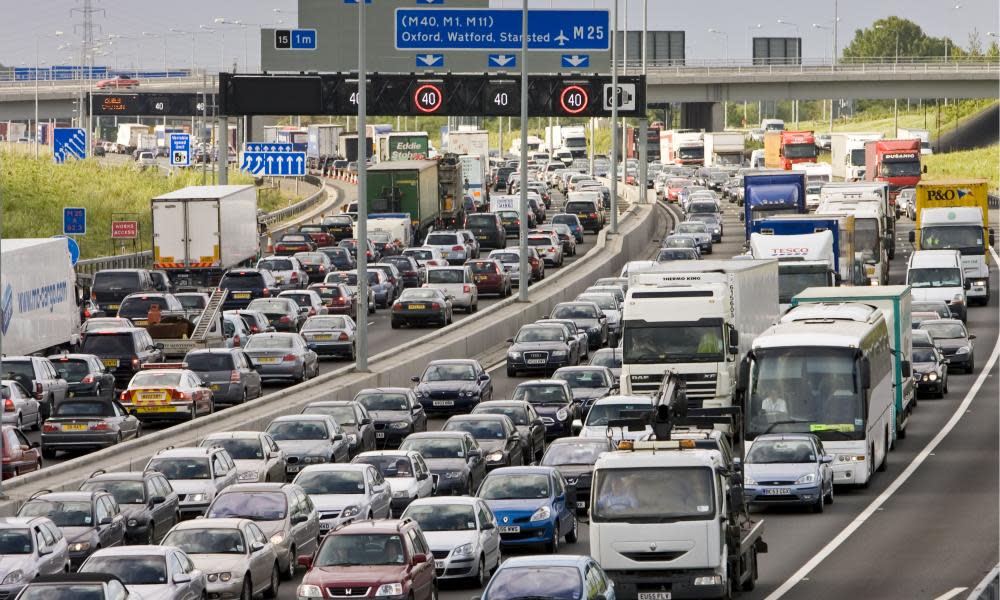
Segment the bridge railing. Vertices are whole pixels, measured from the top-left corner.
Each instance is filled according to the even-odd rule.
[[[700,59],[670,60],[650,60],[646,62],[647,72],[657,73],[672,72],[679,74],[720,73],[740,73],[755,74],[766,73],[827,72],[850,73],[883,72],[935,72],[956,71],[963,72],[976,71],[995,72],[1000,71],[1000,59],[993,57],[871,57],[863,59],[843,58],[834,63],[829,59]],[[642,60],[618,61],[614,64],[629,74],[641,74]]]

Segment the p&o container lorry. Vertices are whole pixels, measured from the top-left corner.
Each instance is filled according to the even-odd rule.
[[[704,166],[741,166],[743,162],[745,145],[745,138],[742,132],[731,131],[733,132],[712,132],[704,134]]]
[[[994,230],[989,228],[987,182],[980,179],[957,180],[949,180],[920,182],[916,188],[916,220],[915,231],[910,231],[909,240],[919,250],[957,249],[961,252],[964,275],[971,287],[967,292],[970,303],[974,301],[984,305],[989,303],[990,289],[989,250],[994,244]]]
[[[765,168],[791,170],[793,164],[816,162],[818,152],[815,143],[814,131],[782,131],[767,131],[764,136]]]
[[[4,355],[25,355],[71,348],[79,343],[80,321],[77,282],[66,239],[57,238],[27,238],[21,239],[5,238],[0,240],[0,335]]]
[[[205,289],[214,288],[228,269],[249,263],[257,258],[259,249],[256,188],[250,185],[220,185],[216,186],[190,186],[151,199],[153,268],[166,270],[175,287]]]
[[[836,132],[831,134],[831,161],[833,177],[843,181],[859,181],[865,179],[865,144],[870,141],[876,141],[884,138],[883,133],[871,132]]]
[[[686,383],[689,402],[693,405],[708,407],[728,406],[732,404],[737,367],[755,336],[766,329],[778,315],[778,262],[774,260],[703,260],[661,263],[629,272],[629,283],[622,320],[624,343],[621,379],[621,394],[651,394],[658,388],[666,371],[672,371]]]

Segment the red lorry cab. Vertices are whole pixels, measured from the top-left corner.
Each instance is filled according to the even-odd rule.
[[[818,155],[813,131],[803,130],[805,131],[781,131],[781,146],[782,168],[785,170],[791,170],[793,164],[800,163],[815,163]]]
[[[868,141],[865,145],[865,180],[889,183],[890,198],[894,200],[900,189],[915,186],[920,180],[922,171],[920,161],[920,140],[916,139]]]

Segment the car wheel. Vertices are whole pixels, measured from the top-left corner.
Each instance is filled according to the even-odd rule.
[[[553,536],[551,540],[546,543],[546,549],[548,553],[553,554],[558,554],[559,550],[560,541],[560,536],[558,530],[558,526],[555,526],[553,532]]]
[[[573,525],[571,531],[566,534],[565,539],[567,543],[572,544],[577,542],[578,538],[578,522],[574,516]]]
[[[243,587],[241,591],[240,600],[253,600],[252,584],[249,573],[245,575]]]
[[[272,568],[269,587],[265,589],[263,594],[264,598],[272,599],[277,597],[280,583],[280,575],[279,566],[276,561]]]
[[[825,500],[821,493],[821,495],[811,507],[813,513],[823,513],[825,505]]]
[[[489,583],[489,574],[485,566],[485,559],[481,556],[479,560],[476,576],[472,579],[476,586],[482,589]]]
[[[146,545],[155,545],[155,532],[154,525],[151,521],[147,526]]]
[[[297,377],[296,375],[295,381],[299,383],[304,382],[307,378],[307,374],[305,365],[303,365],[303,366],[300,373]]]
[[[19,431],[23,431],[23,419],[21,414],[19,413],[17,417],[16,426],[16,427]]]
[[[834,500],[834,486],[832,480],[831,480],[829,493],[825,497],[825,502],[828,504],[833,504]]]
[[[290,549],[289,556],[288,567],[282,575],[285,580],[292,580],[296,577],[297,557],[296,549],[293,545]]]
[[[197,411],[197,406],[195,402],[192,402],[190,410],[190,421],[194,421],[198,416]]]
[[[54,460],[56,457],[56,450],[42,446],[41,450],[41,454],[44,459],[49,460]]]
[[[247,388],[244,388],[242,394],[242,400],[241,398],[240,404],[245,404],[248,400],[248,395],[246,389]]]
[[[517,371],[509,366],[507,366],[506,371],[508,377],[516,377],[516,372]]]

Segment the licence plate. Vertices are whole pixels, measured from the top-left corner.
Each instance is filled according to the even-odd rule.
[[[426,309],[426,305],[422,304],[412,304],[408,305],[408,310],[422,310]]]
[[[252,295],[248,292],[240,292],[232,294],[234,295],[232,296],[237,299],[249,299]]]
[[[302,469],[299,465],[290,465],[288,466],[287,467],[287,471],[290,472],[298,472]]]
[[[62,424],[62,431],[78,431],[87,430],[88,426],[85,424]]]
[[[140,392],[138,400],[143,401],[160,401],[166,399],[166,393],[162,392]]]
[[[380,439],[385,438],[385,433],[380,431],[378,432],[376,432],[376,438]]]
[[[764,490],[764,495],[789,495],[792,491],[788,488],[769,488]]]
[[[586,507],[586,503],[582,501],[577,501],[576,503],[576,507],[579,508],[584,508]]]
[[[320,522],[320,530],[323,531],[327,531],[331,528],[331,524],[329,523],[324,522]]]
[[[213,391],[219,391],[221,386],[218,384],[212,384],[209,388]]]
[[[452,400],[434,400],[432,403],[433,406],[454,406],[454,401]]]
[[[487,280],[487,277],[484,275],[478,275],[476,276],[475,277],[475,281],[481,282]]]
[[[442,560],[436,560],[435,563],[435,568],[438,569],[444,569],[445,567],[445,562]]]
[[[110,310],[118,310],[120,307],[120,305],[116,304],[112,304],[107,306],[107,308]]]
[[[149,324],[147,319],[132,319],[133,324],[137,326],[144,327]]]
[[[277,364],[279,361],[279,359],[275,357],[260,357],[255,360],[260,364]]]
[[[671,592],[640,592],[638,595],[638,600],[671,600]]]
[[[515,526],[501,526],[498,528],[500,534],[507,533],[520,533],[520,526],[513,525]]]
[[[136,411],[140,413],[160,413],[177,412],[177,407],[168,405],[166,406],[137,406]]]
[[[119,364],[119,360],[115,359],[103,359],[102,362],[106,367],[113,368],[117,368]]]
[[[276,278],[276,282],[280,284],[283,283],[284,283],[284,276],[277,276]]]
[[[329,334],[318,334],[314,336],[315,341],[316,340],[323,341],[328,341],[333,339],[333,336]]]
[[[475,237],[479,240],[484,240],[488,239],[488,236],[484,235],[480,235]]]
[[[528,361],[527,359],[527,364],[532,365],[542,365],[546,364],[547,361],[544,359],[529,359]]]

